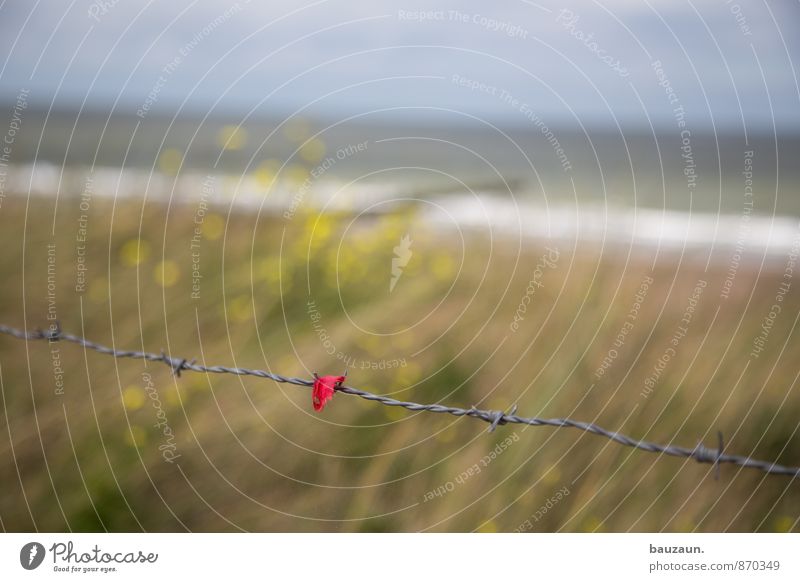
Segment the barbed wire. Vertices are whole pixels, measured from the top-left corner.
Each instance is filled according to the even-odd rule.
[[[476,418],[489,423],[489,432],[494,431],[499,425],[520,424],[532,426],[569,427],[606,438],[621,445],[648,452],[693,459],[698,462],[715,465],[715,476],[719,478],[719,465],[732,464],[773,474],[800,477],[800,467],[783,466],[772,462],[754,459],[750,457],[725,453],[722,432],[718,433],[717,449],[706,448],[701,442],[692,448],[660,444],[636,439],[617,432],[605,429],[595,424],[566,418],[542,418],[516,416],[516,404],[508,412],[478,409],[473,406],[469,409],[438,404],[425,404],[403,401],[341,384],[337,391],[388,406],[404,408],[411,411],[420,411]],[[208,366],[199,364],[193,359],[169,357],[163,350],[160,354],[141,351],[118,350],[63,331],[58,324],[47,330],[38,329],[27,331],[0,324],[0,333],[28,341],[40,340],[72,342],[94,351],[119,358],[139,359],[167,364],[178,378],[185,371],[258,377],[309,388],[314,380],[285,376],[258,369],[222,366]]]

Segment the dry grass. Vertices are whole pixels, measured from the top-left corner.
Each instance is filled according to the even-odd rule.
[[[327,354],[308,316],[308,285],[337,350],[363,361],[406,357],[407,366],[389,370],[349,368],[353,385],[418,401],[505,408],[515,401],[525,415],[570,416],[647,439],[691,446],[700,438],[712,446],[717,428],[725,433],[730,451],[800,465],[798,387],[800,345],[793,334],[800,303],[796,288],[787,294],[760,358],[748,357],[783,275],[783,259],[762,268],[753,258],[739,267],[730,299],[719,298],[730,258],[721,250],[705,273],[706,253],[660,254],[652,269],[653,251],[561,245],[557,269],[547,269],[517,333],[508,327],[543,249],[527,242],[518,257],[515,244],[466,236],[463,249],[457,236],[419,231],[410,211],[348,227],[351,216],[296,216],[291,222],[247,215],[224,216],[207,219],[200,250],[201,299],[191,299],[193,209],[92,202],[89,226],[87,291],[75,293],[78,201],[62,199],[52,238],[53,203],[6,198],[0,213],[1,322],[42,327],[47,315],[47,243],[56,242],[56,309],[63,328],[101,342],[201,358],[208,362],[269,368],[284,374],[339,373],[344,363]],[[165,366],[115,360],[68,345],[29,344],[0,337],[3,407],[0,435],[0,517],[6,530],[279,530],[302,531],[516,530],[529,518],[532,531],[782,531],[799,529],[800,488],[788,479],[725,466],[716,482],[709,466],[632,451],[578,431],[504,427],[489,436],[482,422],[390,409],[339,394],[321,416],[313,413],[308,391],[248,378],[187,374],[176,380]],[[699,278],[708,282],[688,331],[649,397],[641,396],[645,381],[668,346]],[[594,374],[623,325],[643,277],[655,280],[616,360],[600,380]],[[164,461],[158,447],[165,443],[145,391],[144,370],[152,376],[181,457],[175,465]],[[387,293],[393,246],[411,228],[415,253],[394,293]],[[65,379],[64,395],[55,395],[51,348],[58,348]],[[484,468],[479,461],[510,435],[518,439]],[[536,521],[531,517],[563,486],[570,492]],[[454,490],[426,502],[426,493],[450,482]],[[457,484],[457,477],[477,463],[482,470]],[[135,241],[140,237],[147,252],[137,258]]]

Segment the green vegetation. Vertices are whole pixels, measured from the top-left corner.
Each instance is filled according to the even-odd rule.
[[[210,211],[197,225],[197,207],[92,200],[82,247],[79,199],[62,197],[55,218],[53,201],[6,198],[0,211],[1,322],[40,328],[48,324],[48,244],[55,244],[54,310],[64,329],[119,348],[159,350],[209,363],[264,368],[286,375],[339,374],[349,364],[349,381],[355,386],[409,400],[504,409],[516,402],[522,415],[585,419],[639,438],[692,446],[700,439],[713,447],[717,428],[725,433],[728,451],[800,465],[800,441],[797,375],[800,347],[794,336],[800,297],[792,287],[757,359],[749,356],[784,275],[785,256],[763,266],[753,256],[739,266],[729,299],[720,298],[730,255],[719,249],[706,273],[706,253],[660,253],[623,249],[562,242],[556,267],[545,269],[515,332],[510,327],[543,250],[542,243],[493,240],[475,234],[429,231],[419,225],[412,206],[387,216],[299,213],[291,219]],[[313,413],[309,390],[251,378],[185,373],[177,379],[166,366],[85,353],[73,344],[26,343],[0,336],[3,414],[0,418],[0,517],[5,530],[125,530],[454,531],[596,531],[798,531],[800,489],[791,480],[725,465],[717,482],[709,465],[634,451],[575,430],[505,426],[491,434],[476,420],[393,409],[339,393],[321,414]],[[690,323],[646,397],[641,394],[675,336],[698,281],[707,281]],[[392,293],[389,289],[394,246],[410,232],[413,254]],[[653,279],[635,319],[628,318],[645,276]],[[85,250],[85,288],[77,293],[79,250]],[[481,461],[510,436],[515,440],[484,465]],[[64,394],[56,393],[55,364],[63,370]],[[565,489],[551,509],[539,509]],[[596,371],[616,348],[600,378]],[[180,456],[167,463],[164,450]]]

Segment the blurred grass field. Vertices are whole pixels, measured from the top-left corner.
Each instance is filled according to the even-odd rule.
[[[492,240],[475,233],[434,232],[419,226],[412,206],[382,216],[300,213],[289,219],[210,210],[197,225],[197,207],[94,199],[88,212],[85,291],[76,292],[80,206],[77,198],[50,200],[7,197],[0,212],[1,323],[32,328],[48,325],[48,244],[55,244],[55,313],[64,330],[123,349],[162,350],[208,363],[263,368],[286,375],[342,372],[347,358],[351,385],[408,400],[502,409],[518,403],[520,415],[584,419],[638,438],[692,447],[700,440],[712,448],[721,429],[729,452],[800,465],[799,343],[794,332],[800,306],[797,288],[789,290],[760,357],[748,356],[782,280],[785,256],[766,262],[748,256],[739,266],[730,298],[719,298],[731,253],[719,249],[705,273],[706,254],[604,247],[597,244],[559,244],[558,266],[546,269],[517,332],[509,329],[545,243]],[[490,435],[481,421],[388,408],[339,393],[321,415],[312,411],[309,390],[251,378],[185,373],[177,379],[166,366],[109,358],[70,344],[25,343],[2,336],[0,342],[3,416],[0,434],[0,517],[4,530],[77,531],[230,531],[513,531],[522,527],[533,531],[799,531],[800,487],[789,479],[723,465],[719,481],[710,465],[635,451],[575,430],[505,426]],[[649,396],[642,397],[643,384],[669,345],[698,279],[708,281],[688,330]],[[603,377],[594,374],[613,345],[646,275],[654,280],[626,339]],[[165,443],[143,374],[149,374],[174,438],[176,463],[165,462],[160,448]],[[388,288],[394,246],[411,231],[414,253],[393,293]],[[508,437],[515,440],[484,467],[480,461]],[[57,394],[54,361],[63,368],[64,394]],[[563,487],[570,492],[542,514],[540,510]],[[193,270],[201,275],[193,298]],[[459,478],[477,463],[482,471]]]

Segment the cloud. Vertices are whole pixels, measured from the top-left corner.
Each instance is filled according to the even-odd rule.
[[[32,87],[32,101],[68,105],[84,101],[103,107],[118,98],[122,108],[136,109],[172,61],[192,42],[192,49],[169,74],[156,106],[170,113],[185,101],[193,109],[207,110],[215,104],[228,111],[256,108],[284,111],[307,105],[320,115],[404,105],[454,108],[496,119],[510,118],[514,112],[493,96],[457,87],[451,80],[454,74],[471,77],[537,104],[548,115],[568,123],[578,119],[607,124],[618,118],[644,123],[650,115],[658,122],[669,122],[670,110],[650,64],[660,60],[682,102],[700,122],[740,123],[742,117],[766,124],[772,112],[785,123],[797,123],[798,93],[792,66],[800,52],[789,25],[800,21],[798,4],[759,5],[729,2],[630,1],[616,0],[592,3],[506,2],[497,7],[476,0],[443,3],[374,1],[370,3],[327,1],[299,5],[293,1],[220,3],[207,0],[192,2],[75,2],[70,8],[57,0],[42,0],[36,4],[6,3],[0,11],[1,98],[12,98],[21,86]],[[568,27],[560,11],[569,10],[577,19]],[[608,62],[616,62],[630,74],[621,77]],[[410,76],[435,78],[403,80]]]

